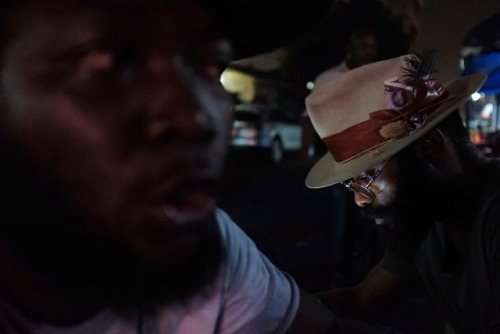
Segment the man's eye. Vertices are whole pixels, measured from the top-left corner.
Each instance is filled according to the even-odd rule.
[[[119,46],[112,48],[97,48],[90,51],[81,57],[78,67],[78,76],[82,79],[91,79],[96,76],[112,74],[110,75],[116,75],[118,80],[125,82],[130,81],[135,74],[138,64],[138,58],[136,53],[133,48],[125,46]]]
[[[79,67],[80,71],[88,71],[101,72],[110,70],[114,65],[114,58],[112,53],[106,50],[93,50],[83,57]]]

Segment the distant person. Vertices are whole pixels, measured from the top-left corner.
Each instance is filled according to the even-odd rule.
[[[363,26],[352,31],[349,37],[345,50],[345,57],[341,63],[320,73],[314,80],[314,89],[327,81],[332,80],[338,77],[349,70],[374,61],[378,59],[378,42],[377,37],[373,29],[368,27]],[[318,141],[309,119],[307,112],[304,112],[302,122],[303,129],[302,132],[302,140],[300,156],[301,165],[308,170],[319,154],[325,153],[320,149],[321,143],[318,146]]]
[[[458,111],[460,107],[486,81],[486,74],[475,74],[459,78],[445,85],[435,76],[437,55],[433,52],[427,52],[420,55],[410,54],[362,66],[321,87],[306,98],[306,106],[316,131],[328,148],[328,152],[313,166],[306,179],[306,185],[311,188],[321,188],[341,184],[351,191],[358,208],[374,221],[386,248],[385,255],[360,284],[327,292],[318,297],[333,310],[344,317],[376,321],[422,283],[438,313],[442,314],[455,333],[500,333],[500,160],[485,157],[471,141]]]
[[[332,220],[331,224],[332,232],[332,242],[335,274],[332,285],[343,285],[355,282],[361,279],[374,262],[378,261],[381,251],[375,231],[357,211],[353,202],[349,200],[347,192],[341,186],[332,187]],[[346,47],[346,56],[340,64],[321,73],[315,78],[313,91],[317,90],[321,85],[338,78],[350,70],[378,60],[378,41],[376,33],[372,28],[364,26],[353,30],[349,37],[348,43]],[[303,120],[302,149],[302,161],[308,161],[302,165],[307,166],[316,161],[311,158],[312,153],[304,150],[309,147],[317,147],[323,144],[315,132],[307,112],[305,112]],[[326,150],[317,153],[323,154]]]
[[[346,48],[346,54],[341,63],[319,74],[314,81],[314,89],[331,80],[336,78],[350,70],[358,67],[378,60],[378,40],[376,34],[371,28],[366,27],[362,27],[354,30],[350,35]]]

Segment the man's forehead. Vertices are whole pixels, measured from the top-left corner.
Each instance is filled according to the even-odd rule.
[[[5,8],[22,6],[34,9],[40,8],[51,8],[56,12],[68,9],[96,9],[109,14],[136,17],[144,17],[148,18],[157,15],[165,15],[166,13],[173,12],[200,13],[207,15],[210,13],[207,6],[202,1],[196,0],[46,0],[42,1],[36,0],[12,0],[0,5]]]
[[[165,20],[174,21],[181,27],[189,25],[193,25],[201,27],[206,27],[212,19],[211,13],[196,0],[102,0],[95,0],[90,3],[91,7],[113,16],[120,16],[142,21],[149,21],[154,22],[158,20],[163,23]]]
[[[105,20],[114,19],[121,20],[129,25],[140,24],[147,24],[158,29],[164,28],[163,33],[174,32],[172,27],[175,27],[175,32],[178,33],[186,29],[194,31],[206,29],[212,24],[213,19],[211,13],[200,5],[196,4],[197,0],[193,1],[189,0],[47,0],[41,1],[35,0],[29,1],[11,1],[15,6],[20,5],[17,9],[20,10],[20,15],[10,17],[17,21],[25,21],[22,19],[28,15],[33,15],[38,18],[38,22],[49,21],[57,17],[62,18],[83,14],[89,12],[93,12]]]
[[[324,0],[284,2],[283,6],[279,5],[271,6],[268,0],[252,0],[248,1],[232,0],[0,0],[0,10],[5,3],[21,4],[46,3],[55,4],[54,8],[71,6],[75,4],[105,8],[109,9],[114,8],[111,12],[117,14],[134,13],[131,17],[138,17],[143,14],[147,17],[160,17],[170,10],[171,15],[175,15],[180,25],[196,27],[195,21],[198,27],[210,26],[212,32],[231,41],[235,54],[235,59],[240,59],[277,49],[304,37],[327,18],[331,7],[331,0]],[[254,36],[265,36],[265,38],[258,38]],[[254,23],[257,17],[258,24]],[[286,15],[282,15],[285,9]],[[208,15],[209,19],[205,20]]]

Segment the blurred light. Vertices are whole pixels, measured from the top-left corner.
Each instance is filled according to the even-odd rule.
[[[314,87],[314,83],[311,81],[310,81],[306,83],[306,88],[310,90],[312,90]]]
[[[244,102],[250,102],[254,99],[256,92],[255,82],[255,78],[248,74],[234,70],[230,69],[226,69],[222,74],[220,80],[225,90],[231,93],[237,94],[240,100]]]
[[[476,101],[480,99],[483,95],[484,94],[476,92],[472,94],[471,97],[473,101]]]
[[[490,119],[491,115],[492,114],[494,109],[493,104],[489,103],[483,107],[483,108],[481,112],[481,117],[484,119]]]

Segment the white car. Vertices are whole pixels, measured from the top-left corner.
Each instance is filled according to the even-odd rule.
[[[251,148],[262,149],[266,151],[271,161],[275,163],[280,163],[283,159],[285,154],[293,151],[298,152],[301,147],[301,139],[302,129],[300,121],[300,113],[289,111],[279,107],[275,107],[250,104],[241,104],[234,107],[234,114],[231,144],[233,148]]]

